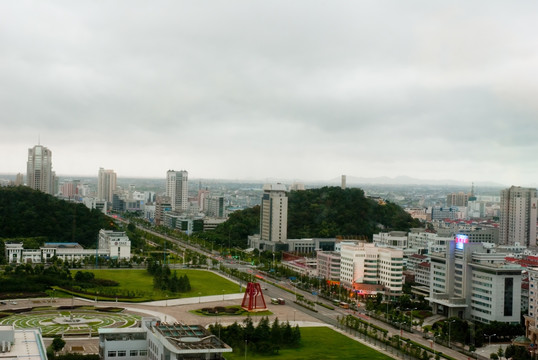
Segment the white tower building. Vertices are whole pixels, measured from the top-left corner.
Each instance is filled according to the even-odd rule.
[[[262,241],[281,242],[285,242],[287,239],[287,226],[288,204],[288,199],[286,193],[286,186],[282,184],[266,184],[263,188],[264,192],[261,203],[260,212],[260,238]]]
[[[537,205],[538,201],[537,196],[537,190],[534,188],[525,188],[513,186],[501,191],[500,218],[500,223],[499,242],[504,245],[513,244],[517,242],[530,246],[536,246],[536,239]]]
[[[33,189],[42,191],[42,192],[53,195],[54,193],[54,174],[52,170],[52,151],[41,145],[37,145],[28,150],[27,173],[27,186]]]
[[[181,211],[186,211],[188,208],[188,172],[184,170],[178,171],[170,170],[167,171],[166,190],[166,194],[171,200],[172,210]]]
[[[112,205],[113,195],[116,190],[116,185],[117,177],[116,173],[112,170],[106,170],[100,167],[98,175],[97,199],[106,201]]]

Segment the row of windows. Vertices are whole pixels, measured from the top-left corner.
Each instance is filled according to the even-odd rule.
[[[491,294],[492,292],[491,290],[481,289],[483,288],[475,287],[473,285],[473,292],[480,292],[488,294]]]
[[[489,303],[487,303],[472,299],[474,300],[470,301],[474,304],[482,306],[487,308],[491,308],[491,304]]]
[[[477,294],[473,294],[474,297],[490,301],[492,300],[491,297],[481,295]]]
[[[473,279],[472,284],[492,288],[492,284],[490,283],[485,283],[480,281],[476,281],[474,280]]]
[[[491,311],[480,308],[474,307],[473,305],[472,309],[478,312],[480,312],[491,315]]]
[[[473,274],[473,278],[476,278],[485,280],[492,281],[492,277],[490,276],[481,275],[474,273]]]
[[[117,351],[108,351],[108,357],[126,357],[127,355],[127,351],[125,350],[119,350]],[[129,355],[130,357],[137,356],[147,356],[147,350],[131,350],[129,351]]]

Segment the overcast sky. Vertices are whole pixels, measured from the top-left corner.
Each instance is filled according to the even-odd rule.
[[[538,183],[538,2],[534,1],[253,1],[4,1],[0,2],[0,173],[26,173],[27,150],[39,142],[52,150],[54,170],[60,175],[97,175],[99,167],[116,170],[118,177],[165,177],[167,169],[187,170],[192,178],[326,180],[345,174],[349,177],[408,176],[423,179],[449,179],[525,186]]]

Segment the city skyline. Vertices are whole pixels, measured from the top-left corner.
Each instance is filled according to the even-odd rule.
[[[25,173],[28,149],[40,143],[54,152],[53,167],[58,175],[95,176],[99,168],[112,169],[122,178],[162,178],[167,169],[187,169],[194,178],[223,179],[286,179],[307,182],[334,180],[340,176],[369,178],[406,176],[426,180],[458,180],[524,186],[538,185],[538,170],[535,165],[538,108],[535,104],[538,48],[534,34],[538,28],[538,4],[533,2],[510,3],[495,1],[481,4],[461,1],[430,4],[416,1],[358,2],[233,2],[186,3],[165,0],[157,5],[139,1],[109,3],[71,2],[41,3],[2,2],[0,66],[3,118],[0,124],[0,151],[3,155],[0,173]]]

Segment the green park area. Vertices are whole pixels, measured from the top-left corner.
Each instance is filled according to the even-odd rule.
[[[381,353],[347,337],[327,327],[305,327],[300,328],[301,334],[301,346],[297,348],[280,350],[278,355],[266,355],[248,354],[248,359],[298,360],[315,359],[327,359],[350,360],[362,359],[377,360],[390,360],[392,358]],[[227,360],[241,360],[245,358],[245,353],[234,352],[232,353],[225,353],[224,356]]]
[[[188,292],[173,292],[154,289],[153,276],[145,270],[133,269],[100,269],[98,270],[83,270],[94,274],[96,279],[111,280],[119,284],[116,286],[100,286],[68,291],[68,295],[75,295],[90,298],[96,297],[101,300],[112,300],[117,297],[119,301],[130,301],[137,302],[181,298],[195,297],[213,295],[225,295],[239,292],[239,285],[228,280],[212,272],[203,270],[190,270],[186,269],[174,270],[178,277],[186,275],[189,280],[191,288]],[[74,277],[77,271],[75,270],[71,272]]]

